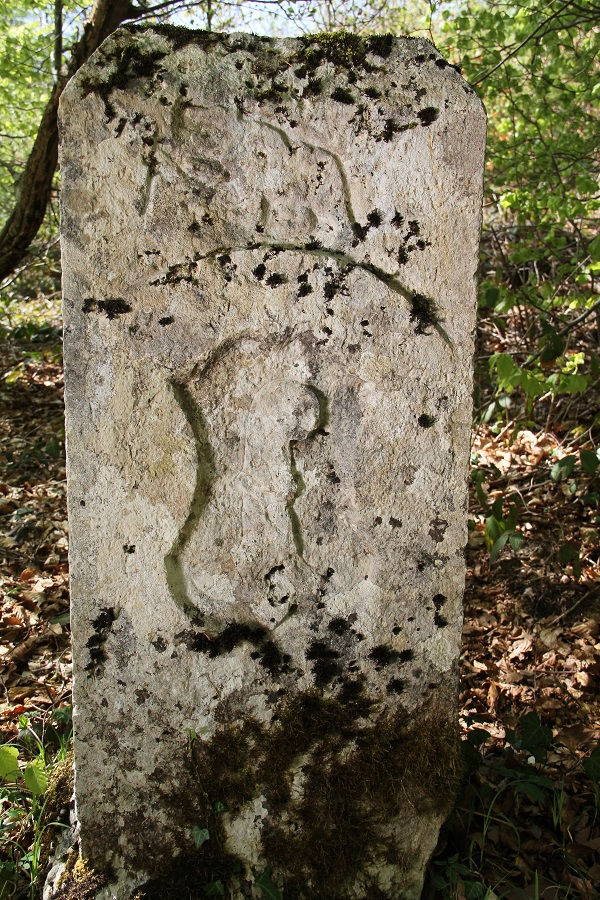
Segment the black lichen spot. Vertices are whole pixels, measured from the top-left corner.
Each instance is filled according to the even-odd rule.
[[[380,516],[376,516],[373,523],[374,526],[378,526],[382,524],[382,517]]]
[[[435,122],[439,116],[439,109],[434,107],[427,107],[418,112],[417,116],[423,126],[428,126]]]
[[[120,315],[130,312],[132,308],[123,298],[116,297],[98,301],[97,306],[98,310],[106,313],[107,318],[110,320],[114,319]]]
[[[327,628],[332,631],[339,636],[343,635],[345,633],[349,630],[350,626],[347,620],[341,617],[338,617],[331,620],[328,624]]]
[[[262,625],[252,625],[245,623],[228,623],[220,634],[213,637],[200,630],[192,630],[176,634],[176,640],[186,645],[189,650],[206,653],[212,658],[231,652],[242,643],[248,643],[256,648],[256,652],[252,654],[252,658],[258,659],[273,678],[290,671],[289,663],[291,659],[288,654],[283,654],[271,637],[271,632]]]
[[[322,89],[322,79],[318,78],[310,78],[306,86],[304,87],[302,95],[304,97],[317,96],[321,93]]]
[[[442,59],[443,58],[440,58],[436,59],[435,64],[438,68],[442,69],[448,66],[449,65],[446,60]]]
[[[163,327],[171,324],[175,321],[173,316],[167,316],[159,319],[159,325],[163,326]]]
[[[315,250],[322,249],[322,242],[317,239],[312,239],[303,246],[307,250]]]
[[[157,652],[162,653],[167,649],[167,641],[162,637],[160,636],[151,642],[152,645]]]
[[[439,593],[433,597],[432,601],[436,610],[439,611],[446,602],[447,598],[443,594]]]
[[[306,652],[306,659],[313,662],[312,672],[313,672],[315,683],[318,687],[324,687],[330,683],[335,677],[341,674],[341,666],[338,661],[340,654],[321,640],[315,640],[310,645]]]
[[[334,276],[330,280],[326,282],[323,288],[324,295],[327,300],[333,300],[337,294],[345,292],[344,287],[344,276],[341,272],[338,276]]]
[[[434,623],[437,628],[442,628],[448,625],[448,620],[442,615],[436,611],[434,615]]]
[[[401,663],[405,663],[410,661],[414,659],[414,651],[411,649],[406,649],[399,652],[398,661]]]
[[[123,545],[123,551],[127,554],[131,554],[135,553],[136,548],[135,545],[127,543]]]
[[[305,282],[300,284],[296,295],[300,298],[307,296],[313,292],[313,287],[309,283]]]
[[[400,653],[387,645],[376,645],[370,652],[369,657],[380,667],[386,667],[399,660],[401,656]]]
[[[352,245],[355,246],[360,241],[364,241],[367,235],[369,229],[369,225],[363,225],[358,222],[352,222],[352,230],[355,236],[356,242]]]
[[[147,689],[143,688],[141,689],[136,689],[135,691],[136,701],[137,705],[143,705],[146,701],[146,700],[150,698],[150,693]]]
[[[397,228],[401,228],[404,222],[404,218],[402,214],[397,210],[395,210],[394,215],[391,220],[391,224]]]
[[[435,417],[424,413],[419,416],[417,421],[419,426],[426,429],[432,427],[435,423],[436,420]]]
[[[266,267],[263,263],[259,263],[253,270],[253,274],[257,280],[262,280],[266,273]]]
[[[96,301],[92,298],[85,298],[82,308],[82,313],[87,314],[94,310],[96,306]]]
[[[405,681],[401,679],[397,678],[391,678],[387,685],[387,692],[392,693],[399,694],[403,692],[405,688]]]
[[[364,89],[365,95],[374,100],[381,98],[382,95],[380,91],[374,87],[368,87]]]
[[[365,696],[365,686],[363,677],[347,681],[343,684],[337,697],[340,702],[344,704],[356,704],[355,708],[358,715],[362,712],[366,715],[368,713],[371,703]]]
[[[270,274],[266,280],[266,284],[272,288],[288,283],[288,277],[282,273],[275,272]]]
[[[411,299],[411,306],[410,321],[417,323],[413,333],[420,335],[426,335],[430,333],[427,329],[437,324],[437,317],[434,303],[432,299],[420,293],[415,293]]]
[[[114,621],[116,621],[117,616],[113,607],[103,607],[97,618],[92,621],[92,625],[95,631],[100,633],[104,633],[108,631]]]
[[[398,519],[392,516],[389,520],[389,524],[394,528],[400,528],[402,524],[401,520]]]
[[[387,118],[384,124],[384,129],[378,139],[382,140],[386,142],[390,142],[393,138],[394,134],[398,133],[401,129],[401,127],[392,117]]]
[[[420,228],[419,224],[417,220],[410,220],[408,223],[408,231],[405,238],[405,241],[409,240],[413,236],[418,236],[420,233]]]
[[[382,216],[380,211],[374,208],[367,216],[367,220],[370,226],[376,228],[380,226],[382,221]]]
[[[355,103],[355,99],[352,93],[348,89],[338,86],[331,94],[332,99],[338,102],[346,104],[351,105]]]
[[[117,614],[114,607],[103,607],[96,618],[91,622],[95,633],[86,641],[86,646],[90,652],[90,659],[84,670],[89,673],[99,676],[103,675],[103,665],[107,658],[104,646],[113,625],[117,618]]]
[[[445,533],[448,527],[448,521],[437,517],[430,522],[429,535],[437,544],[443,541]],[[441,598],[442,595],[435,595]]]
[[[401,627],[397,625],[395,625],[392,629],[392,634],[397,636],[401,631]]]

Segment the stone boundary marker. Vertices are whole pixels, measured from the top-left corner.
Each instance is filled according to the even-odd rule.
[[[70,83],[61,104],[62,219],[77,807],[83,855],[106,876],[105,896],[148,897],[419,898],[425,866],[452,801],[459,770],[456,699],[463,584],[477,261],[486,119],[481,103],[459,74],[424,40],[334,35],[287,40],[133,26],[115,33]]]

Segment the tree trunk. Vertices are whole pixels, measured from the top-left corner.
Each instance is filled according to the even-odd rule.
[[[12,273],[25,256],[43,221],[50,195],[54,173],[57,165],[58,143],[57,115],[60,96],[67,82],[108,35],[112,33],[126,18],[134,18],[141,10],[135,8],[129,0],[95,0],[81,38],[72,48],[71,57],[65,74],[58,77],[45,108],[37,134],[23,173],[15,205],[0,235],[0,281]]]

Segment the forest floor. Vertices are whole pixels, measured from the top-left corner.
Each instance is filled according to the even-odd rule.
[[[464,785],[430,868],[425,894],[426,898],[566,898],[599,896],[600,872],[600,572],[593,474],[580,466],[580,441],[564,421],[537,431],[481,426],[473,435],[473,468],[478,474],[472,490],[464,635],[461,662],[461,701],[467,765]],[[62,375],[59,321],[55,303],[30,301],[18,320],[0,332],[0,743],[14,740],[29,730],[43,739],[68,719],[71,680]],[[515,549],[508,543],[491,565],[484,520],[498,497],[515,506],[516,530],[523,542]],[[4,850],[10,846],[13,860],[26,854],[32,826],[2,819]],[[566,456],[575,458],[561,467],[555,464]]]

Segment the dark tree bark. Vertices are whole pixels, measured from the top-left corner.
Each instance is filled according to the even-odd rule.
[[[57,113],[60,96],[68,81],[108,35],[112,33],[126,19],[135,18],[143,11],[128,0],[95,0],[81,38],[72,48],[70,59],[64,73],[59,75],[46,105],[34,143],[23,173],[15,205],[5,225],[0,233],[0,281],[10,275],[24,258],[43,221],[50,196],[53,178],[57,163],[58,145]]]

